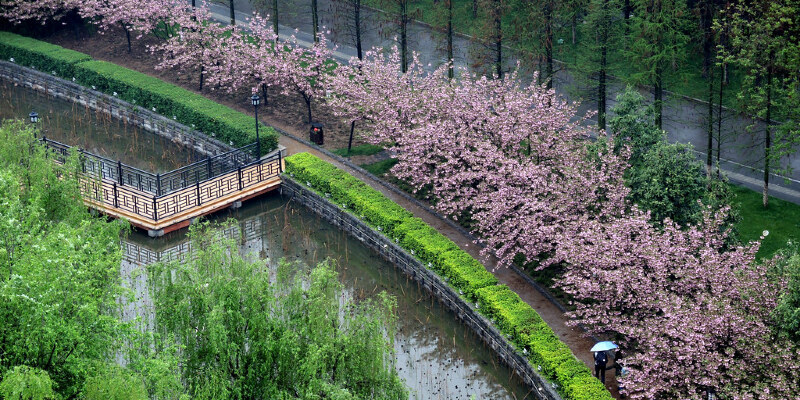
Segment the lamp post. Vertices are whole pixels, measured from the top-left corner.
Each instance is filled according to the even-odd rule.
[[[39,115],[37,112],[33,111],[29,114],[30,121],[34,127],[34,129],[36,125],[39,121],[40,120]],[[35,134],[35,128],[34,130],[34,136]]]
[[[260,104],[260,96],[257,94],[253,94],[251,97],[251,101],[255,111],[255,122],[257,141],[256,145],[257,158],[261,158],[260,147],[259,127],[258,118],[258,107]]]

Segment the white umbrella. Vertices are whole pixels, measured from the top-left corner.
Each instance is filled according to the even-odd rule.
[[[616,349],[618,348],[618,345],[614,344],[613,342],[607,341],[597,342],[590,350],[592,352],[606,351]]]

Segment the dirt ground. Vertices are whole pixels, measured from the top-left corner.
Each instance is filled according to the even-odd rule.
[[[589,350],[594,342],[577,329],[566,325],[567,319],[559,309],[512,270],[505,268],[497,268],[496,260],[479,255],[479,247],[469,238],[450,226],[433,213],[412,203],[357,171],[343,165],[324,154],[299,142],[282,138],[281,143],[285,145],[290,154],[306,151],[335,164],[368,184],[422,219],[458,244],[461,248],[480,260],[502,283],[507,285],[536,310],[561,340],[569,346],[577,357],[593,370],[593,361]],[[159,39],[150,37],[132,41],[132,51],[128,53],[123,31],[90,35],[86,34],[77,40],[72,30],[65,30],[40,39],[68,48],[86,53],[99,60],[107,61],[154,76],[205,96],[249,115],[254,115],[249,100],[251,93],[246,89],[231,94],[220,88],[206,87],[199,92],[199,75],[197,71],[159,70],[155,68],[159,57],[147,51],[147,45],[155,44]],[[267,104],[259,109],[259,119],[266,124],[276,127],[299,137],[308,138],[309,126],[305,102],[299,94],[281,95],[274,91],[269,93]],[[315,121],[325,124],[325,149],[330,150],[347,147],[349,124],[344,124],[322,105],[312,101],[312,114]],[[606,386],[615,398],[619,398],[614,371],[606,371]],[[357,163],[368,162],[369,156],[352,160]],[[364,143],[356,138],[353,145]]]

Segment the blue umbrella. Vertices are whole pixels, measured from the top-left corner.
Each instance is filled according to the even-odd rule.
[[[597,342],[590,350],[591,352],[595,352],[606,351],[616,349],[618,348],[618,345],[614,344],[613,342],[607,341]]]

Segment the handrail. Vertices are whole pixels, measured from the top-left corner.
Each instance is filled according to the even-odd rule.
[[[252,155],[257,147],[256,142],[248,145],[214,156],[193,163],[162,174],[154,174],[126,164],[97,155],[82,149],[78,149],[82,157],[82,169],[86,173],[117,182],[119,186],[129,186],[141,191],[150,193],[156,196],[162,196],[188,188],[203,182],[223,175],[250,164],[257,158]],[[43,136],[40,140],[50,149],[60,155],[60,162],[64,161],[71,146],[47,138]]]

